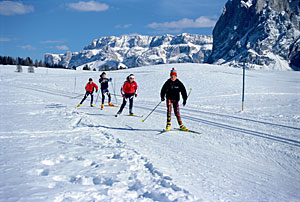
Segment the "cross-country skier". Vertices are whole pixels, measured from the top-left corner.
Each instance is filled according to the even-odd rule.
[[[110,106],[114,106],[111,102],[111,95],[108,89],[108,82],[113,80],[111,79],[113,78],[106,78],[106,74],[104,71],[100,76],[99,82],[101,86],[102,102],[101,107],[101,111],[104,107],[105,93],[108,97],[108,105]]]
[[[173,67],[170,73],[170,79],[167,80],[164,84],[161,90],[161,101],[164,101],[166,96],[167,114],[167,121],[166,130],[170,130],[171,126],[171,116],[172,106],[173,104],[174,112],[181,130],[189,130],[182,124],[181,115],[180,117],[179,107],[180,93],[181,93],[183,100],[183,106],[185,106],[187,98],[187,93],[185,88],[182,82],[177,79],[177,73],[176,71]]]
[[[131,74],[127,77],[127,79],[124,83],[124,84],[121,89],[121,93],[123,98],[123,102],[119,110],[116,115],[117,118],[122,112],[127,102],[126,100],[129,99],[129,115],[134,115],[132,110],[133,106],[133,100],[134,96],[137,97],[137,84],[134,80],[134,76],[135,75]]]
[[[80,103],[77,107],[80,107],[85,100],[88,96],[89,95],[91,96],[91,100],[90,105],[92,107],[94,107],[93,101],[93,97],[94,87],[96,90],[96,94],[98,91],[98,86],[93,82],[92,78],[89,78],[89,82],[86,84],[85,88],[86,92],[84,96],[84,97]]]

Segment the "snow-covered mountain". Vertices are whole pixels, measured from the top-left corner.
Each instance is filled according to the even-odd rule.
[[[290,69],[300,69],[300,0],[228,0],[224,8],[223,13],[219,19],[213,31],[213,38],[214,38],[212,54],[209,59],[209,63],[214,63],[221,64],[226,63],[232,65],[240,65],[244,63],[248,63],[250,68],[279,69],[283,70]]]
[[[101,68],[106,64],[115,64],[124,63],[123,67],[136,67],[148,65],[172,63],[182,63],[186,62],[193,63],[201,63],[206,62],[211,53],[213,40],[212,36],[205,36],[184,33],[176,36],[169,35],[159,36],[129,35],[124,35],[120,37],[111,36],[109,37],[102,37],[95,40],[81,51],[72,53],[68,52],[64,54],[45,54],[45,62],[51,64],[60,64],[69,68],[81,66],[87,64],[92,68]]]

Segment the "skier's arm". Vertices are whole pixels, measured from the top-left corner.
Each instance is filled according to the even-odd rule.
[[[187,98],[187,94],[185,86],[184,86],[182,82],[181,85],[180,89],[182,97],[184,102],[186,102]]]
[[[165,99],[166,90],[167,82],[165,82],[161,90],[161,94],[160,92],[161,97],[161,101],[164,101]]]

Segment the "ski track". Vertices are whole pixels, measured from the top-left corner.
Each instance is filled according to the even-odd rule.
[[[261,166],[266,162],[256,162],[248,156],[256,155],[267,161],[272,162],[283,170],[288,172],[291,167],[297,172],[286,178],[293,176],[296,180],[300,173],[298,148],[300,147],[299,134],[300,128],[279,123],[273,123],[259,119],[248,118],[191,108],[187,106],[181,109],[182,118],[186,126],[192,125],[197,127],[193,130],[202,130],[203,135],[189,134],[175,131],[165,135],[160,134],[161,129],[157,126],[146,123],[144,128],[137,127],[125,121],[133,118],[121,115],[119,124],[106,122],[105,117],[112,117],[118,108],[100,111],[98,106],[94,108],[86,107],[77,108],[52,101],[46,105],[42,115],[53,121],[59,121],[59,117],[64,117],[70,124],[69,129],[57,130],[48,129],[37,131],[24,130],[0,131],[0,141],[11,140],[2,149],[7,155],[6,161],[0,160],[3,173],[18,173],[20,178],[31,176],[39,180],[15,186],[29,191],[20,194],[13,186],[16,179],[8,179],[4,182],[11,185],[6,188],[0,181],[0,194],[11,192],[19,194],[5,198],[5,201],[15,201],[25,199],[32,201],[89,201],[147,201],[198,201],[202,194],[218,201],[230,200],[249,199],[253,198],[255,191],[245,196],[241,196],[242,190],[230,188],[240,186],[232,183],[248,181],[244,176],[263,177],[257,182],[251,181],[249,177],[249,184],[256,183],[255,188],[275,177],[266,173]],[[169,157],[169,162],[164,162],[157,166],[152,163],[151,158],[139,146],[133,147],[143,139],[137,139],[130,142],[126,142],[120,138],[123,131],[130,135],[137,134],[153,145],[152,154],[157,154],[154,148],[169,148],[164,155]],[[37,85],[26,83],[11,84],[7,79],[5,83],[1,81],[0,85],[29,91],[43,93],[52,96],[59,96],[70,100],[81,99],[82,94],[43,86],[43,89],[37,89]],[[137,99],[134,104],[134,108],[144,116],[155,106],[154,102]],[[217,168],[205,160],[209,157],[213,159],[226,167],[218,170],[218,185],[227,193],[222,195],[210,178],[214,176]],[[235,153],[229,158],[233,162],[241,158],[246,165],[236,164],[232,173],[227,173],[232,165],[228,160],[221,157],[229,155],[221,149],[225,147],[231,148]],[[149,119],[159,117],[166,114],[166,110],[162,103]],[[197,142],[203,147],[200,151],[198,146],[185,153],[177,148],[190,148],[190,141]],[[25,154],[29,154],[20,167],[19,162],[14,161],[14,157],[20,157]],[[187,162],[194,162],[193,166],[203,168],[198,171],[186,169],[184,165],[191,165]],[[293,156],[294,161],[286,161],[276,160],[278,156]],[[291,187],[290,193],[292,199],[300,197],[295,188]],[[171,176],[165,173],[180,173],[180,177],[188,178],[180,181],[175,176]],[[194,179],[195,187],[203,187],[203,190],[195,190],[188,179]],[[16,149],[13,145],[21,146],[23,142],[32,146]],[[176,154],[182,156],[181,163],[177,163]],[[273,157],[267,157],[269,149],[273,151]],[[181,143],[172,137],[183,137]],[[259,200],[263,201],[271,199],[258,196]],[[34,116],[42,113],[32,111],[30,115]],[[216,128],[215,133],[210,133],[210,127]],[[254,149],[246,149],[245,145],[251,145]],[[270,185],[270,188],[279,189],[276,185]],[[40,139],[40,145],[36,145],[36,139]],[[121,131],[120,135],[116,135],[114,131]],[[177,167],[167,167],[168,163]],[[287,199],[279,195],[277,199]],[[142,118],[134,117],[138,122]],[[271,171],[278,172],[274,167]],[[206,156],[205,150],[209,151]],[[85,105],[89,102],[87,98]]]

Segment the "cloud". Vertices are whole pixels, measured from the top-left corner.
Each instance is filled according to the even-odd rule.
[[[132,26],[132,24],[126,24],[124,25],[117,25],[114,27],[119,28],[128,28]]]
[[[69,47],[65,45],[59,45],[55,47],[57,48],[55,49],[62,50],[69,50]]]
[[[64,43],[64,41],[56,40],[45,40],[47,41],[42,41],[39,43],[45,44],[49,44],[60,43]]]
[[[157,23],[155,22],[148,25],[146,26],[155,29],[162,29],[160,28],[169,29],[176,29],[193,28],[197,28],[212,27],[215,25],[216,21],[209,18],[210,17],[201,16],[195,20],[187,18],[184,18],[180,20],[176,21],[167,22],[161,23]]]
[[[8,42],[13,41],[18,39],[15,38],[1,37],[0,37],[0,42]]]
[[[19,2],[6,1],[2,1],[1,3],[0,1],[0,15],[11,16],[16,15],[29,13],[34,11],[34,7],[29,5],[24,5],[23,3]]]
[[[19,46],[20,48],[28,50],[35,50],[37,49],[30,45],[22,45],[24,46]]]
[[[77,3],[69,3],[68,6],[69,8],[74,9],[80,11],[104,11],[108,9],[110,7],[107,4],[101,3],[95,1],[83,2],[85,1],[80,1]]]

